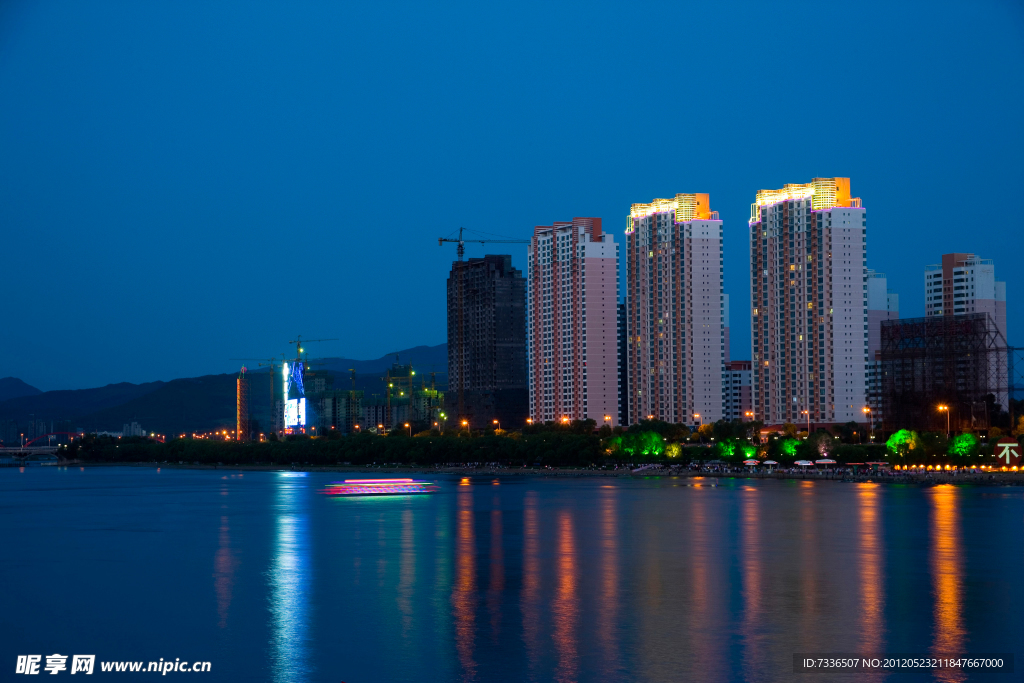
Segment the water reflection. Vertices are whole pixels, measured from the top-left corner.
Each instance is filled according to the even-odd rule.
[[[311,672],[308,648],[308,631],[309,609],[307,591],[312,579],[308,525],[307,488],[304,478],[287,476],[293,473],[282,473],[277,479],[275,507],[276,519],[276,537],[270,572],[270,609],[272,617],[271,664],[274,682],[289,683],[306,680]]]
[[[601,589],[598,616],[598,632],[601,649],[605,662],[605,677],[610,678],[619,668],[619,648],[617,623],[619,606],[619,574],[618,557],[619,553],[618,518],[618,490],[611,486],[602,488],[601,505]]]
[[[963,571],[961,552],[959,494],[956,487],[948,485],[934,487],[930,491],[930,501],[932,509],[931,565],[933,581],[933,595],[934,633],[932,654],[937,657],[955,656],[964,651],[964,640],[962,579]],[[949,669],[938,673],[939,680],[965,680],[961,671]]]
[[[572,515],[570,511],[564,510],[559,513],[556,592],[552,607],[554,623],[554,642],[558,657],[558,662],[555,677],[556,681],[575,681],[578,674],[578,648],[576,631],[579,617],[577,562]]]
[[[397,604],[401,620],[403,638],[409,638],[412,623],[412,599],[414,591],[416,568],[416,558],[414,524],[414,519],[412,510],[407,509],[402,512],[399,584],[397,592]]]
[[[762,566],[760,494],[754,487],[746,487],[740,495],[741,515],[741,572],[743,607],[742,632],[743,640],[743,668],[747,681],[759,678],[763,673],[763,661],[764,653],[760,645],[760,631],[763,626],[763,601],[761,587]]]
[[[491,522],[490,567],[490,582],[487,596],[488,606],[491,617],[491,631],[493,640],[497,643],[500,633],[502,596],[505,584],[503,544],[503,523],[499,497],[495,496],[492,502]]]
[[[456,524],[455,567],[456,575],[452,595],[452,600],[455,623],[455,640],[457,655],[466,681],[476,680],[476,664],[474,660],[473,645],[475,632],[476,592],[476,570],[475,537],[473,519],[473,495],[471,487],[459,488],[458,497],[458,508]]]
[[[867,653],[884,652],[884,617],[885,597],[881,516],[879,512],[879,485],[874,483],[858,484],[857,494],[859,515],[859,547],[860,563],[859,586],[862,597],[861,602],[860,627],[860,651]]]
[[[218,624],[219,628],[226,628],[228,613],[232,598],[235,570],[238,563],[235,552],[231,546],[228,520],[228,516],[221,516],[218,541],[218,549],[215,556],[215,564],[214,583],[217,600]]]
[[[710,508],[715,488],[694,489],[691,499],[690,520],[691,541],[688,553],[691,561],[690,574],[692,581],[691,603],[692,609],[689,615],[689,625],[691,662],[690,666],[699,671],[705,680],[721,680],[725,677],[722,668],[726,663],[717,648],[717,630],[722,611],[715,602],[716,592],[716,574],[722,573],[711,551],[716,547],[718,536],[711,527],[713,512]],[[656,652],[651,652],[650,657],[652,663],[665,660]],[[667,679],[663,669],[656,678]]]
[[[820,540],[817,535],[816,482],[804,480],[800,482],[799,498],[800,522],[799,543],[800,563],[799,590],[797,596],[800,613],[800,632],[799,642],[804,643],[818,642],[819,585],[823,578],[819,567],[820,553]]]
[[[531,680],[535,680],[539,656],[540,644],[539,624],[540,610],[539,529],[537,503],[537,495],[535,491],[528,491],[524,499],[523,524],[523,566],[522,589],[520,602],[523,626],[523,637],[527,658],[528,669]]]

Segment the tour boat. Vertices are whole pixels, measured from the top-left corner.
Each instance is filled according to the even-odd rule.
[[[356,479],[330,483],[322,492],[333,496],[371,496],[425,494],[437,491],[439,487],[430,482],[418,481],[411,479]]]

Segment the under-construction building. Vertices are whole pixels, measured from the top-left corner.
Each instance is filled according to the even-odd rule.
[[[442,420],[441,414],[444,408],[444,392],[437,390],[432,377],[429,387],[423,374],[418,375],[412,365],[405,365],[395,362],[382,378],[385,385],[383,394],[375,394],[370,398],[363,399],[361,409],[361,428],[372,431],[381,427],[386,431],[409,424],[417,428],[439,426]]]
[[[1007,344],[992,317],[985,312],[961,315],[881,321],[881,354],[882,411],[885,429],[890,431],[903,428],[921,430],[946,431],[947,416],[938,406],[947,407],[950,428],[953,432],[963,428],[987,428],[990,424],[990,409],[996,405],[1008,408],[1008,367]],[[995,399],[985,400],[989,394]]]
[[[510,255],[489,255],[453,263],[447,283],[449,393],[455,396],[457,405],[449,405],[449,418],[469,421],[470,426],[477,428],[492,427],[495,419],[504,427],[518,428],[524,425],[529,414],[527,386],[526,335],[526,282],[521,271],[512,267]]]

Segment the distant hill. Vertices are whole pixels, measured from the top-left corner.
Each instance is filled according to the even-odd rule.
[[[393,365],[396,361],[397,354],[399,364],[412,364],[417,372],[427,373],[434,371],[441,373],[447,373],[447,344],[441,344],[436,346],[420,346],[389,353],[377,359],[369,360],[359,360],[344,358],[330,357],[315,359],[323,364],[314,368],[326,369],[339,374],[347,374],[350,369],[355,369],[356,375],[382,373]],[[259,373],[267,372],[267,368],[258,368],[253,371]]]
[[[13,398],[0,402],[0,420],[28,420],[30,415],[38,419],[47,419],[74,420],[98,410],[122,404],[158,389],[165,382],[153,382],[142,384],[120,383],[92,389],[50,391]]]
[[[76,425],[89,430],[120,431],[124,424],[136,421],[147,431],[171,435],[184,432],[211,430],[234,424],[236,419],[236,374],[224,374],[174,380],[162,384],[154,390],[119,404],[94,411],[77,418]],[[254,398],[260,399],[259,387],[253,387]],[[263,401],[269,403],[269,397]]]
[[[120,431],[124,424],[136,421],[147,431],[170,435],[207,431],[233,426],[236,418],[236,373],[138,384],[122,383],[94,389],[41,392],[10,377],[36,394],[13,397],[0,402],[0,420],[26,421],[31,418],[46,420],[71,420],[74,427],[93,431]],[[355,386],[371,399],[373,394],[384,395],[385,387],[381,377],[395,361],[395,353],[372,360],[333,358],[319,359],[308,371],[313,373],[327,371],[334,375],[334,389],[351,389],[350,368],[356,371]],[[398,351],[398,360],[402,365],[412,363],[417,374],[429,387],[432,372],[436,373],[434,386],[444,391],[447,385],[447,344],[432,347],[422,346]],[[266,367],[250,373],[250,413],[253,419],[269,422],[270,389]],[[273,379],[280,392],[280,380],[277,374]]]
[[[42,391],[25,383],[20,379],[12,377],[0,378],[0,401],[5,401],[9,399],[35,395],[43,393]]]

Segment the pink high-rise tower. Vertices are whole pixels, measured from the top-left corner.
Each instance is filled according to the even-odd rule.
[[[618,425],[617,282],[618,247],[610,234],[601,232],[601,218],[575,218],[571,221],[536,227],[529,248],[527,274],[527,345],[530,415],[534,422],[592,419],[598,424]]]

